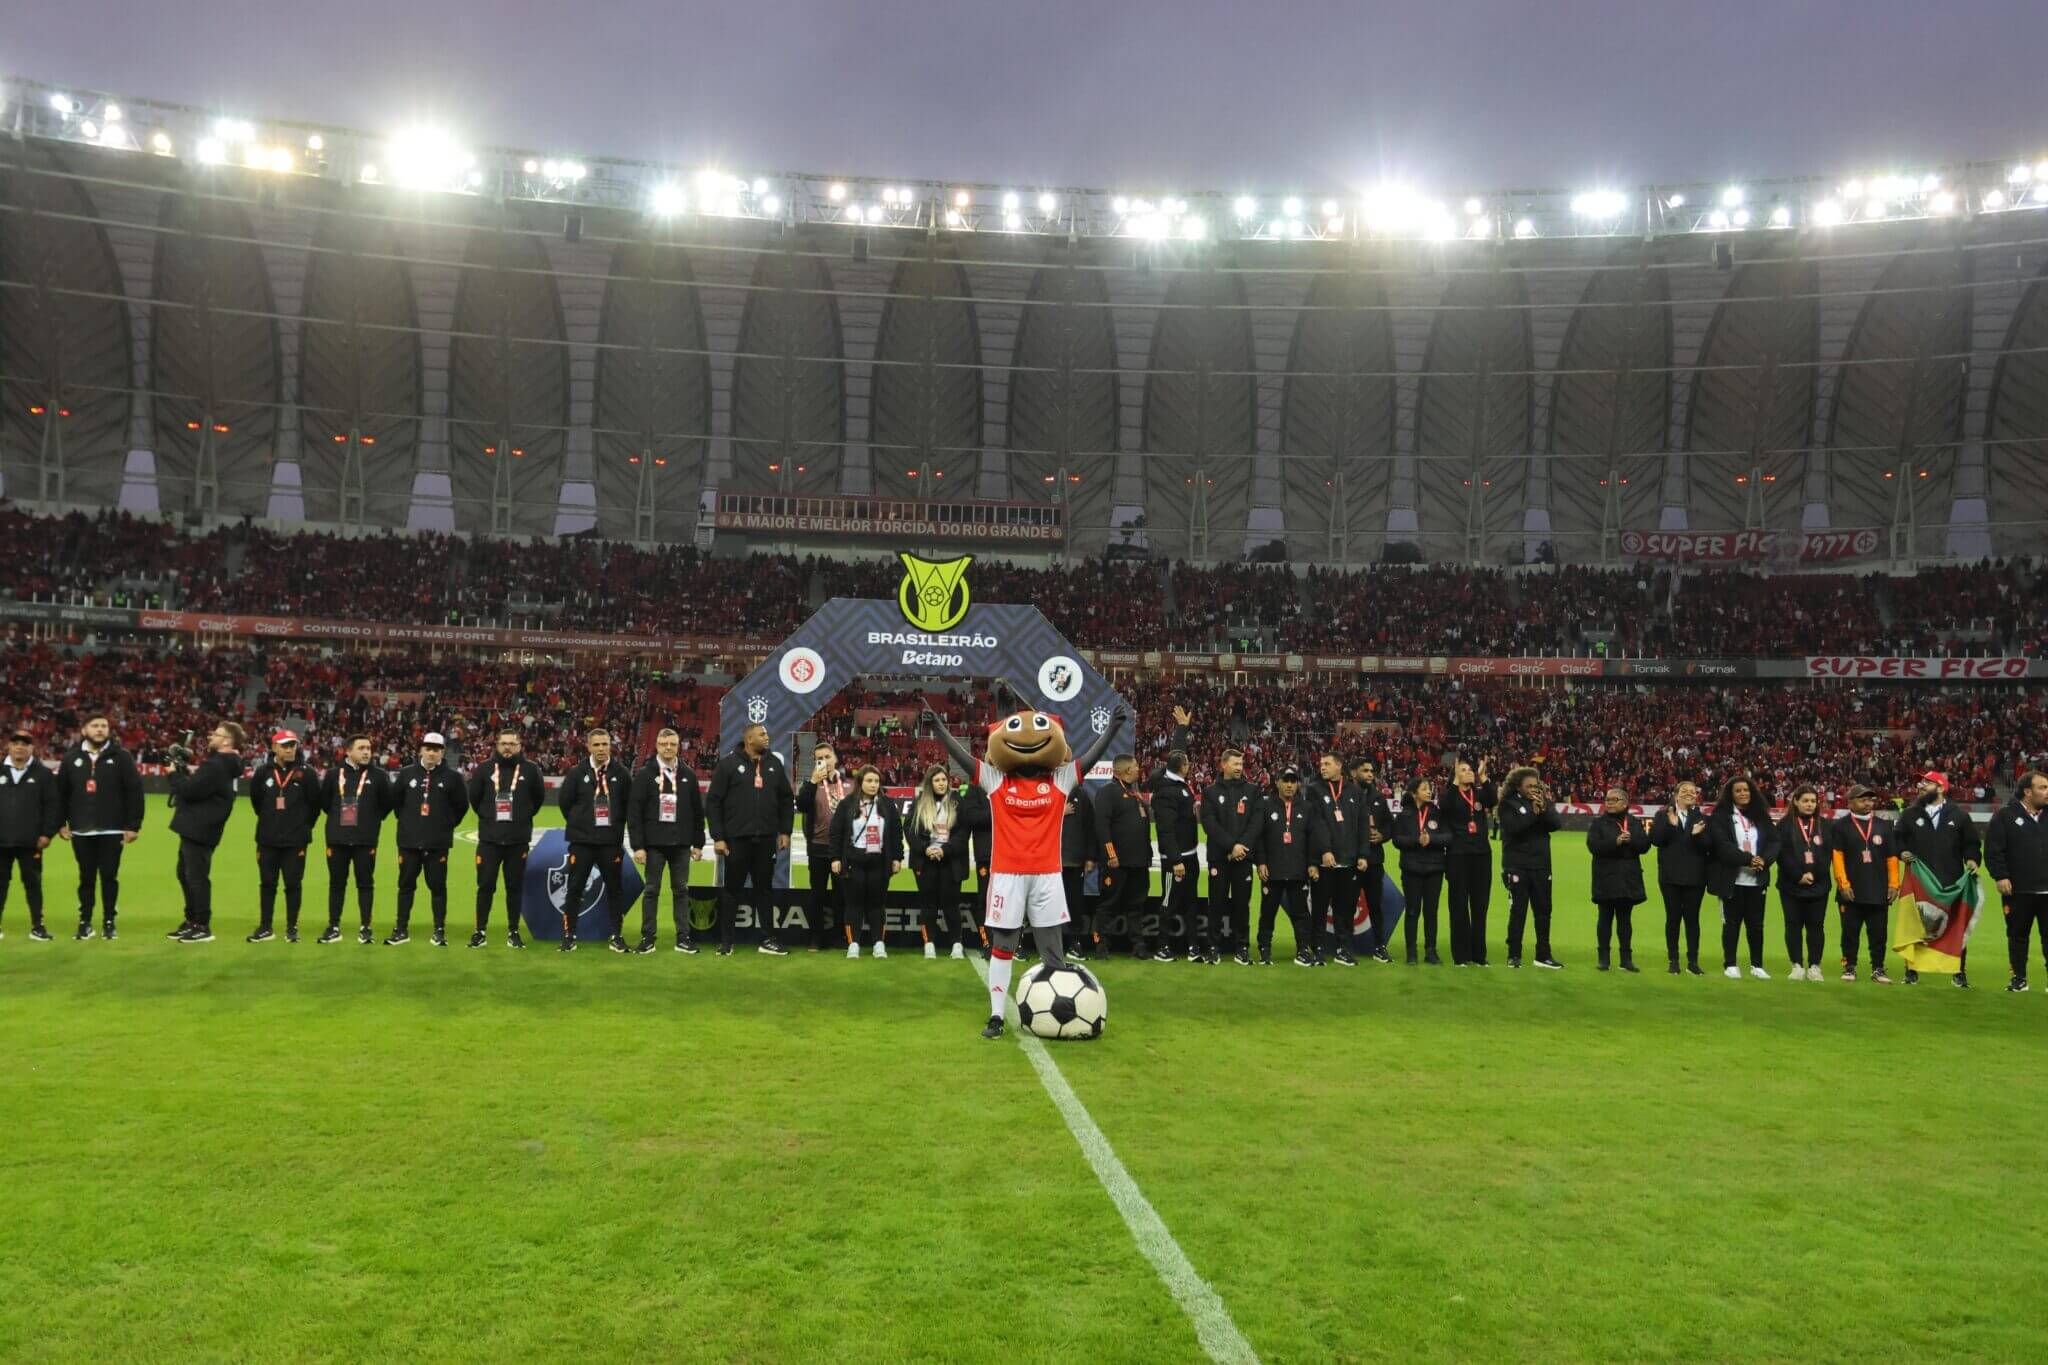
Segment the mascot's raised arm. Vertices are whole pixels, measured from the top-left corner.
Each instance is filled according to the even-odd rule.
[[[982,1036],[1000,1038],[1004,1028],[1004,1009],[1021,929],[1029,922],[1037,950],[1046,962],[1064,967],[1063,927],[1069,918],[1061,872],[1060,837],[1067,796],[1108,747],[1129,717],[1129,709],[1119,702],[1110,723],[1084,753],[1074,756],[1058,716],[1028,708],[1003,718],[989,728],[985,757],[976,757],[950,733],[936,713],[928,709],[922,714],[952,758],[991,798],[993,842],[986,926],[991,946],[989,981],[991,1014]]]

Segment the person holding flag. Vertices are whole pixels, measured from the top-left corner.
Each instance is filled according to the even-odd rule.
[[[1932,770],[1922,774],[1914,802],[1901,814],[1898,830],[1901,859],[1906,863],[1894,909],[1892,944],[1907,962],[1906,985],[1916,984],[1921,969],[1952,973],[1955,987],[1968,989],[1966,944],[1981,904],[1977,875],[1982,843],[1970,815],[1946,800],[1949,784],[1945,774]]]
[[[2011,974],[2007,992],[2022,993],[2028,990],[2028,958],[2034,924],[2041,925],[2044,959],[2048,959],[2048,824],[2041,819],[2048,804],[2048,776],[2031,768],[2019,777],[2013,801],[1993,816],[1984,843],[1986,865],[2002,897],[2006,922]]]
[[[1884,920],[1888,906],[1897,896],[1900,879],[1896,837],[1892,824],[1874,815],[1875,793],[1869,786],[1853,785],[1847,793],[1849,812],[1834,823],[1831,840],[1833,872],[1841,918],[1841,952],[1843,967],[1841,981],[1855,981],[1859,940],[1867,938],[1873,983],[1891,984],[1885,972]]]

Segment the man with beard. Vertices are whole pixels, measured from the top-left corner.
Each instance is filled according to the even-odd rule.
[[[1094,795],[1095,835],[1104,857],[1099,879],[1103,890],[1095,911],[1099,931],[1106,920],[1114,933],[1120,929],[1127,937],[1133,958],[1151,957],[1142,925],[1148,902],[1153,852],[1149,823],[1137,790],[1139,771],[1134,755],[1124,754],[1113,760],[1113,780]]]
[[[2032,768],[2019,777],[2013,800],[1994,816],[1985,839],[1985,863],[2003,900],[2011,971],[2007,992],[2022,993],[2029,989],[2028,964],[2033,927],[2040,925],[2044,955],[2048,955],[2048,826],[2042,819],[2044,808],[2048,808],[2048,776]]]
[[[396,926],[384,944],[392,946],[409,942],[409,919],[418,881],[423,871],[429,891],[434,928],[431,943],[446,948],[447,863],[455,832],[469,809],[468,794],[461,777],[444,764],[445,740],[439,732],[425,734],[418,762],[401,770],[394,782],[400,864]]]
[[[81,941],[91,939],[96,899],[105,939],[116,937],[120,867],[124,849],[138,837],[145,812],[140,774],[132,756],[112,738],[109,719],[101,713],[89,716],[81,728],[79,741],[65,755],[58,772],[59,837],[70,842],[78,869],[79,926],[75,937]]]
[[[1365,815],[1358,860],[1354,867],[1353,886],[1362,885],[1369,921],[1364,948],[1374,961],[1385,964],[1393,961],[1386,947],[1392,935],[1383,906],[1386,849],[1393,826],[1391,807],[1377,781],[1376,767],[1370,758],[1355,759],[1351,772]],[[1339,944],[1348,945],[1352,937],[1351,925],[1355,923],[1355,911],[1349,920],[1339,926]]]
[[[691,926],[688,887],[690,866],[699,858],[704,837],[703,805],[694,772],[679,764],[679,734],[666,726],[657,734],[655,752],[634,777],[629,822],[635,861],[644,871],[641,931],[637,952],[644,954],[656,951],[659,927],[659,904],[664,875],[669,879],[676,932],[675,951],[696,954]]]
[[[1330,918],[1330,933],[1334,949],[1330,959],[1340,966],[1357,965],[1349,949],[1356,920],[1357,893],[1367,865],[1364,851],[1368,821],[1365,788],[1347,778],[1342,762],[1335,753],[1324,753],[1319,760],[1319,777],[1309,784],[1306,795],[1311,807],[1310,855],[1318,867],[1318,875],[1310,889],[1310,912],[1315,939],[1319,941],[1326,916]],[[1376,912],[1368,942],[1373,940],[1379,927]]]
[[[1943,884],[1953,884],[1965,874],[1976,875],[1981,853],[1981,841],[1970,814],[1947,801],[1949,785],[1945,774],[1930,770],[1922,775],[1913,802],[1902,812],[1898,824],[1899,853],[1903,861],[1924,864],[1928,876]],[[1958,971],[1952,979],[1957,988],[1968,989],[1966,948]],[[1904,979],[1907,985],[1917,984],[1920,974],[1909,966]]]
[[[255,838],[259,870],[259,925],[245,940],[255,944],[273,939],[275,902],[280,881],[284,889],[287,943],[297,943],[307,850],[321,814],[320,777],[301,761],[299,736],[288,730],[273,731],[269,758],[252,774],[250,798],[256,817]]]
[[[322,810],[326,820],[326,857],[328,872],[328,928],[318,941],[322,946],[342,940],[340,925],[348,883],[354,877],[359,919],[358,944],[368,945],[374,941],[372,930],[375,860],[383,820],[391,811],[391,788],[385,775],[372,766],[372,745],[368,736],[356,735],[348,739],[343,763],[330,770],[321,783]]]
[[[719,762],[706,794],[706,818],[716,853],[726,860],[720,898],[720,957],[732,954],[737,906],[742,886],[748,888],[756,919],[765,935],[758,951],[771,955],[787,955],[777,938],[773,916],[773,877],[777,852],[788,848],[794,812],[793,796],[782,761],[771,750],[767,727],[757,723],[746,726],[740,746]]]
[[[1842,981],[1855,981],[1860,940],[1867,939],[1872,981],[1877,984],[1891,984],[1884,968],[1886,949],[1886,918],[1902,879],[1893,824],[1875,815],[1875,793],[1867,785],[1852,785],[1847,794],[1848,814],[1835,821],[1831,833],[1832,865],[1841,917]]]
[[[1174,961],[1167,925],[1177,918],[1186,936],[1188,961],[1206,963],[1212,954],[1202,944],[1196,921],[1200,873],[1199,851],[1200,835],[1193,796],[1188,783],[1191,714],[1182,706],[1174,707],[1175,726],[1164,762],[1152,784],[1152,811],[1157,830],[1163,885],[1161,938],[1154,955],[1158,961]]]
[[[476,928],[467,946],[477,949],[486,945],[488,922],[498,883],[502,879],[506,902],[509,947],[523,950],[522,922],[523,880],[535,816],[545,800],[544,776],[537,764],[523,757],[520,732],[507,727],[497,732],[494,758],[475,767],[468,784],[468,799],[479,820],[475,911]]]
[[[1203,794],[1199,813],[1206,843],[1208,911],[1213,933],[1227,936],[1237,965],[1250,966],[1249,912],[1254,865],[1252,850],[1263,826],[1262,809],[1263,797],[1244,776],[1244,756],[1237,749],[1226,749],[1219,758],[1219,778]],[[1211,960],[1216,960],[1216,950],[1212,949]]]
[[[827,741],[815,744],[813,762],[808,778],[796,790],[795,805],[806,845],[808,860],[808,907],[813,952],[829,947],[831,933],[842,918],[842,894],[831,865],[830,830],[838,807],[851,791],[837,764],[836,749]]]
[[[14,868],[19,868],[31,924],[30,939],[41,942],[52,941],[44,923],[42,855],[59,828],[57,780],[36,757],[34,736],[26,729],[17,729],[8,737],[5,761],[0,763],[0,911],[3,911]]]
[[[568,878],[562,912],[564,933],[559,950],[567,952],[575,950],[577,926],[590,876],[595,872],[601,880],[611,930],[608,945],[615,954],[629,952],[623,933],[626,908],[623,878],[624,840],[632,788],[632,771],[611,754],[611,735],[601,726],[586,734],[587,757],[573,767],[557,791],[568,844]]]
[[[170,828],[180,839],[177,873],[184,904],[184,922],[167,937],[184,944],[212,942],[211,864],[234,804],[243,768],[239,750],[246,737],[240,724],[224,720],[208,734],[206,755],[194,769],[186,769],[192,755],[182,743],[169,747],[172,769],[170,780],[171,796],[176,809]]]
[[[1308,888],[1318,877],[1318,864],[1307,856],[1312,824],[1310,804],[1299,791],[1300,773],[1289,766],[1277,774],[1273,792],[1264,798],[1254,852],[1261,889],[1259,921],[1257,932],[1259,965],[1270,965],[1276,909],[1287,914],[1296,939],[1295,966],[1316,967],[1325,962],[1317,947],[1318,935],[1308,912]]]

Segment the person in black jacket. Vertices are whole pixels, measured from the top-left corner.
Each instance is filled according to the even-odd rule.
[[[1446,904],[1453,959],[1459,965],[1489,966],[1486,954],[1486,934],[1492,878],[1492,859],[1489,826],[1497,800],[1496,788],[1487,779],[1487,761],[1481,758],[1476,771],[1471,763],[1461,759],[1454,764],[1452,785],[1443,802],[1451,838],[1446,859]]]
[[[1628,793],[1617,787],[1605,792],[1602,814],[1594,819],[1587,832],[1587,847],[1592,857],[1591,890],[1598,913],[1597,928],[1598,970],[1610,970],[1610,942],[1618,937],[1621,971],[1632,973],[1639,971],[1632,958],[1632,909],[1647,899],[1640,861],[1651,849],[1652,821],[1630,814]]]
[[[1556,971],[1563,965],[1551,954],[1550,933],[1552,910],[1551,834],[1561,827],[1561,820],[1537,771],[1523,766],[1508,773],[1499,809],[1502,851],[1502,878],[1511,898],[1507,943],[1509,967],[1520,968],[1523,928],[1532,910],[1535,918],[1535,966]]]
[[[1099,851],[1094,841],[1092,804],[1083,788],[1077,787],[1067,794],[1061,829],[1062,883],[1070,915],[1070,937],[1063,946],[1063,955],[1070,961],[1084,962],[1095,950],[1093,931],[1093,903],[1086,891],[1086,879],[1097,868]],[[970,785],[965,791],[979,792],[979,787]]]
[[[633,787],[632,770],[612,756],[610,732],[600,726],[586,733],[587,757],[574,765],[557,790],[557,798],[563,817],[568,847],[568,877],[563,909],[563,934],[560,951],[573,951],[585,892],[593,871],[600,877],[610,923],[609,948],[618,954],[630,951],[622,933],[626,910],[623,880],[624,839]]]
[[[487,944],[487,924],[498,884],[502,878],[506,901],[509,948],[522,949],[523,880],[535,816],[545,801],[545,778],[537,764],[523,757],[523,740],[518,730],[506,728],[495,736],[495,756],[475,766],[468,783],[468,799],[479,820],[475,928],[467,946],[479,949]]]
[[[249,794],[256,821],[255,839],[259,872],[259,925],[245,940],[256,944],[274,939],[274,911],[278,884],[283,883],[286,911],[286,940],[297,943],[307,849],[321,813],[318,775],[300,759],[300,738],[289,730],[278,729],[271,736],[270,757],[252,773]]]
[[[1903,861],[1922,864],[1931,878],[1950,885],[1967,873],[1975,876],[1981,855],[1981,840],[1970,814],[1947,801],[1948,783],[1945,774],[1931,770],[1922,775],[1914,801],[1902,812],[1896,828]],[[1967,948],[1960,956],[1959,970],[1952,979],[1954,986],[1967,990]],[[1907,985],[1917,984],[1919,973],[1910,967],[1903,978]]]
[[[42,855],[60,826],[58,781],[36,756],[34,734],[19,728],[7,738],[5,763],[0,763],[0,913],[4,908],[15,868],[19,868],[31,922],[30,939],[42,942],[52,941],[45,926],[42,878]]]
[[[1778,854],[1776,829],[1771,820],[1769,803],[1746,774],[1725,782],[1707,826],[1711,860],[1708,872],[1709,892],[1721,903],[1724,976],[1738,980],[1737,945],[1747,936],[1752,978],[1769,979],[1769,974],[1762,964],[1762,930],[1770,870]]]
[[[1793,791],[1790,808],[1778,826],[1777,878],[1784,918],[1784,934],[1793,980],[1821,981],[1826,909],[1832,878],[1827,824],[1819,812],[1819,792],[1810,784],[1802,784]]]
[[[2007,990],[2016,993],[2028,991],[2028,960],[2034,926],[2040,926],[2044,961],[2048,963],[2048,825],[2042,818],[2048,807],[2048,776],[2030,768],[2019,777],[2013,800],[1993,816],[1984,840],[1985,864],[2002,898],[2007,931],[2011,977]]]
[[[633,780],[628,822],[635,862],[644,868],[643,908],[638,953],[655,952],[659,933],[659,903],[664,875],[668,878],[672,900],[676,951],[695,954],[688,893],[690,866],[700,857],[705,832],[702,797],[694,772],[679,763],[680,738],[676,730],[664,727],[656,734],[655,755],[642,766]]]
[[[769,955],[787,955],[777,938],[773,914],[774,870],[777,852],[788,848],[795,804],[783,763],[770,749],[767,727],[753,723],[744,730],[740,747],[720,760],[709,785],[706,801],[707,822],[716,853],[726,860],[720,898],[720,956],[731,955],[740,888],[748,887],[755,916],[765,936],[758,950]]]
[[[1299,789],[1299,771],[1289,766],[1276,775],[1274,791],[1263,799],[1252,851],[1261,888],[1257,941],[1259,965],[1270,966],[1276,908],[1284,909],[1292,926],[1296,943],[1295,966],[1312,967],[1322,964],[1312,917],[1308,910],[1308,888],[1321,870],[1307,854],[1312,823],[1311,803]]]
[[[167,937],[182,943],[212,942],[211,862],[235,803],[243,766],[239,751],[246,738],[241,725],[224,720],[208,734],[208,753],[194,769],[186,770],[192,753],[181,743],[168,748],[172,760],[171,799],[176,808],[170,828],[180,839],[177,873],[184,903],[184,922]]]
[[[1399,852],[1401,887],[1406,906],[1403,923],[1406,964],[1417,965],[1417,921],[1422,922],[1427,965],[1442,965],[1438,949],[1438,903],[1444,880],[1450,840],[1445,811],[1436,802],[1436,790],[1430,777],[1418,774],[1406,787],[1402,812],[1393,818],[1392,842]],[[1454,934],[1453,961],[1464,966],[1460,943]]]
[[[348,738],[343,762],[328,771],[321,783],[321,802],[326,824],[326,858],[328,873],[328,927],[317,943],[324,945],[341,941],[340,927],[348,881],[354,877],[359,918],[358,944],[368,945],[374,941],[372,927],[374,869],[382,822],[391,811],[391,792],[388,777],[372,766],[372,746],[368,736],[358,735]]]
[[[104,715],[89,715],[81,728],[79,741],[65,756],[59,770],[59,837],[69,841],[78,867],[79,925],[76,938],[91,939],[96,899],[106,939],[115,938],[118,909],[119,873],[124,849],[139,836],[145,811],[141,778],[134,758],[112,738],[109,719]]]
[[[1150,827],[1138,790],[1139,769],[1134,755],[1119,755],[1113,762],[1113,779],[1094,795],[1094,833],[1104,855],[1100,880],[1102,891],[1096,910],[1096,929],[1126,937],[1134,959],[1152,956],[1144,931],[1153,855]]]
[[[903,848],[902,818],[896,802],[883,791],[880,771],[865,765],[855,775],[853,793],[836,809],[829,835],[833,874],[843,879],[849,958],[860,958],[863,945],[872,943],[875,958],[886,958],[886,896],[891,877],[902,868]]]
[[[919,894],[920,927],[926,958],[938,955],[934,935],[950,939],[950,957],[963,960],[971,925],[966,921],[961,889],[968,858],[968,837],[960,821],[960,801],[954,791],[950,772],[942,765],[933,765],[928,771],[913,804],[905,832],[906,852]]]
[[[1363,948],[1376,962],[1391,963],[1388,947],[1393,930],[1383,906],[1386,877],[1385,862],[1393,821],[1391,808],[1379,785],[1375,765],[1370,758],[1359,758],[1353,762],[1352,776],[1364,813],[1364,827],[1360,834],[1359,859],[1353,868],[1352,886],[1345,894],[1355,906],[1357,891],[1362,888],[1369,920]],[[1352,936],[1347,926],[1340,925],[1338,943],[1347,949]]]
[[[1833,824],[1831,843],[1833,874],[1841,917],[1841,950],[1844,981],[1855,981],[1859,942],[1867,938],[1873,984],[1891,984],[1884,970],[1888,909],[1897,896],[1902,874],[1893,824],[1874,815],[1875,793],[1867,785],[1852,785],[1847,794],[1848,813]]]
[[[395,929],[385,941],[387,947],[408,942],[410,914],[420,876],[425,874],[434,926],[431,944],[446,948],[447,863],[456,830],[468,812],[468,794],[462,778],[444,763],[445,738],[435,731],[424,735],[418,762],[401,769],[393,783],[400,867]]]
[[[1332,951],[1328,957],[1338,965],[1355,966],[1357,960],[1350,952],[1360,885],[1366,876],[1367,788],[1350,778],[1340,757],[1326,752],[1318,758],[1318,777],[1307,784],[1306,796],[1311,806],[1310,856],[1319,871],[1310,891],[1310,912],[1317,942],[1327,931]],[[1378,936],[1377,918],[1368,930],[1368,953]]]
[[[852,789],[839,767],[835,748],[826,741],[814,745],[813,764],[805,781],[796,789],[795,807],[808,853],[808,909],[814,951],[828,946],[843,917],[842,897],[831,869],[830,831],[836,810]]]
[[[1177,920],[1186,937],[1188,961],[1207,963],[1213,946],[1203,942],[1197,914],[1200,884],[1199,829],[1194,798],[1187,782],[1190,713],[1183,707],[1174,707],[1175,724],[1165,761],[1151,784],[1152,808],[1159,849],[1163,896],[1160,941],[1153,956],[1160,961],[1173,961],[1176,955],[1170,944],[1171,926]]]
[[[1218,779],[1204,792],[1198,809],[1205,840],[1208,883],[1208,912],[1213,934],[1234,950],[1234,960],[1240,965],[1251,966],[1248,935],[1252,876],[1256,861],[1251,853],[1264,823],[1262,816],[1263,798],[1243,775],[1244,759],[1239,749],[1225,749],[1219,758]]]
[[[1670,975],[1680,975],[1679,941],[1682,928],[1686,945],[1685,971],[1696,976],[1704,975],[1698,959],[1700,940],[1700,906],[1705,892],[1710,851],[1706,817],[1698,811],[1698,786],[1690,781],[1680,781],[1675,788],[1669,807],[1652,821],[1651,843],[1657,848],[1657,880],[1665,911],[1664,931]]]

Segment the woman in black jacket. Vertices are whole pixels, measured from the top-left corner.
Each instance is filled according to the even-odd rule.
[[[1680,975],[1679,938],[1683,927],[1687,951],[1685,970],[1695,976],[1704,975],[1698,960],[1700,941],[1700,904],[1705,892],[1711,850],[1707,835],[1707,821],[1698,808],[1698,787],[1691,781],[1678,782],[1670,805],[1652,821],[1651,843],[1657,848],[1657,879],[1665,910],[1665,934],[1669,974]]]
[[[1613,787],[1606,792],[1603,811],[1588,828],[1586,844],[1592,856],[1591,891],[1597,910],[1598,970],[1610,970],[1610,939],[1619,938],[1621,970],[1632,973],[1639,971],[1632,959],[1632,910],[1647,899],[1640,861],[1651,848],[1651,821],[1630,814],[1628,793]]]
[[[1769,814],[1769,805],[1748,775],[1732,777],[1723,787],[1707,826],[1711,860],[1708,873],[1708,891],[1721,902],[1724,975],[1733,980],[1741,977],[1736,958],[1738,942],[1747,936],[1751,977],[1768,980],[1770,974],[1762,967],[1762,932],[1770,866],[1778,855],[1778,836]]]
[[[929,768],[912,809],[906,833],[907,850],[918,888],[925,957],[937,956],[934,933],[951,938],[950,957],[964,958],[965,925],[960,891],[968,859],[968,834],[961,821],[958,800],[951,788],[951,775],[942,764]]]
[[[872,766],[863,766],[856,775],[854,792],[836,809],[831,826],[832,872],[841,882],[848,925],[848,958],[859,958],[863,941],[872,943],[876,958],[887,958],[884,940],[885,901],[890,879],[902,866],[903,840],[902,819],[894,800],[883,792],[880,772]]]
[[[1520,967],[1523,927],[1532,909],[1535,917],[1535,966],[1555,970],[1563,966],[1551,953],[1550,939],[1552,907],[1551,834],[1561,827],[1561,819],[1550,802],[1549,794],[1535,768],[1519,767],[1508,773],[1499,807],[1502,878],[1511,899],[1507,944],[1510,968]]]
[[[1823,952],[1827,902],[1831,881],[1831,852],[1827,822],[1819,815],[1819,794],[1814,786],[1804,783],[1793,791],[1790,807],[1777,829],[1779,849],[1776,861],[1787,952],[1792,964],[1791,980],[1822,981],[1820,961]]]
[[[1445,878],[1450,841],[1443,810],[1436,802],[1435,784],[1426,776],[1419,775],[1407,786],[1401,813],[1393,819],[1392,840],[1399,853],[1401,886],[1406,908],[1403,925],[1406,963],[1416,965],[1416,921],[1422,919],[1427,965],[1441,965],[1437,943],[1439,898]],[[1454,963],[1465,966],[1461,937],[1454,935],[1452,945]]]

